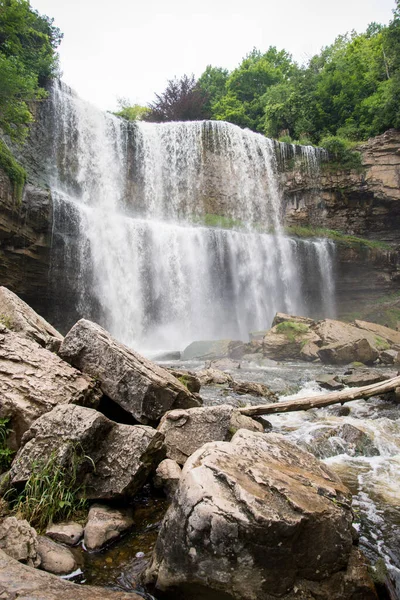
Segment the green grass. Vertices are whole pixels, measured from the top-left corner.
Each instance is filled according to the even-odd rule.
[[[8,470],[11,464],[14,453],[8,446],[8,437],[12,430],[9,425],[11,419],[7,418],[0,418],[0,474]]]
[[[66,467],[60,466],[55,452],[45,461],[37,461],[31,465],[31,473],[22,492],[18,494],[13,490],[14,495],[10,502],[12,510],[20,518],[26,520],[39,531],[44,531],[50,523],[73,518],[87,507],[84,486],[78,479],[78,467],[87,457],[74,447],[70,464]]]
[[[0,324],[3,325],[9,329],[12,329],[12,321],[10,317],[8,315],[1,313],[0,316]]]
[[[295,342],[299,336],[301,336],[309,332],[309,328],[306,324],[293,321],[286,321],[278,324],[276,327],[277,332],[286,336],[290,342]]]
[[[378,336],[375,336],[375,340],[377,349],[382,351],[390,349],[390,344],[389,344],[382,338]]]
[[[0,166],[8,176],[13,188],[13,197],[19,204],[22,200],[22,195],[27,175],[25,169],[18,163],[5,143],[0,138]]]
[[[242,229],[246,227],[243,221],[229,217],[222,216],[222,215],[208,213],[201,216],[196,216],[192,218],[193,222],[203,225],[207,227],[213,227],[227,229]]]
[[[384,242],[374,240],[370,240],[350,235],[345,234],[339,231],[322,228],[317,228],[297,226],[285,227],[285,234],[303,238],[322,237],[330,239],[338,243],[344,244],[350,247],[358,246],[359,247],[364,247],[374,249],[390,250],[391,246]]]

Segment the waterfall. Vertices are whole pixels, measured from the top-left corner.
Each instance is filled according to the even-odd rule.
[[[288,238],[282,234],[282,209],[276,143],[260,135],[224,122],[128,123],[110,114],[101,112],[79,98],[61,83],[53,85],[50,105],[53,121],[49,174],[54,204],[52,277],[61,312],[68,305],[72,320],[82,315],[98,321],[124,343],[142,350],[181,348],[195,339],[224,338],[248,339],[248,331],[268,328],[276,311],[329,316],[334,314],[333,244],[322,240],[310,242]]]

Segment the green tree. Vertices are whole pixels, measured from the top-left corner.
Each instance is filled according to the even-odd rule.
[[[150,111],[148,107],[137,104],[131,104],[130,101],[124,98],[120,98],[122,99],[118,99],[119,111],[112,113],[118,116],[130,121],[136,121],[145,120],[147,115],[149,115]]]

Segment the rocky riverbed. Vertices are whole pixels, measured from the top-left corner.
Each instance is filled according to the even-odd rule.
[[[97,597],[91,584],[150,597],[267,599],[324,598],[378,598],[360,548],[377,568],[371,573],[382,582],[377,593],[398,595],[400,558],[398,547],[399,515],[398,509],[400,445],[397,388],[387,396],[319,409],[254,418],[243,415],[244,406],[315,395],[324,390],[366,385],[397,376],[398,332],[381,329],[378,335],[371,324],[346,326],[333,322],[309,323],[293,317],[278,316],[272,330],[249,344],[217,343],[219,357],[161,360],[156,364],[120,344],[98,325],[82,320],[63,339],[20,300],[3,288],[0,292],[2,324],[0,335],[0,417],[10,423],[6,442],[16,454],[9,472],[1,476],[2,495],[12,487],[27,500],[39,464],[60,470],[68,480],[73,475],[77,493],[90,499],[90,512],[77,514],[78,523],[57,530],[57,517],[48,532],[39,518],[36,531],[3,500],[0,539],[1,560],[0,583],[8,594],[27,591],[17,583],[43,590],[48,583],[69,599],[79,589],[79,597]],[[320,359],[278,362],[272,358],[271,341],[275,336],[279,346],[278,359],[286,342],[288,352],[300,352],[311,341],[317,354],[325,346],[334,346],[334,358],[360,351],[376,363],[371,368],[360,364],[324,365]],[[80,588],[45,574],[42,570],[73,579]],[[13,558],[31,566],[18,567]]]

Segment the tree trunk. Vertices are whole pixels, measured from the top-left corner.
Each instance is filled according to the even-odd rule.
[[[253,406],[249,406],[239,409],[240,413],[247,416],[252,416],[306,410],[323,407],[339,403],[343,404],[350,401],[363,398],[365,399],[393,391],[400,386],[400,376],[374,384],[357,388],[351,388],[335,392],[330,392],[317,396],[285,401],[263,405]]]

